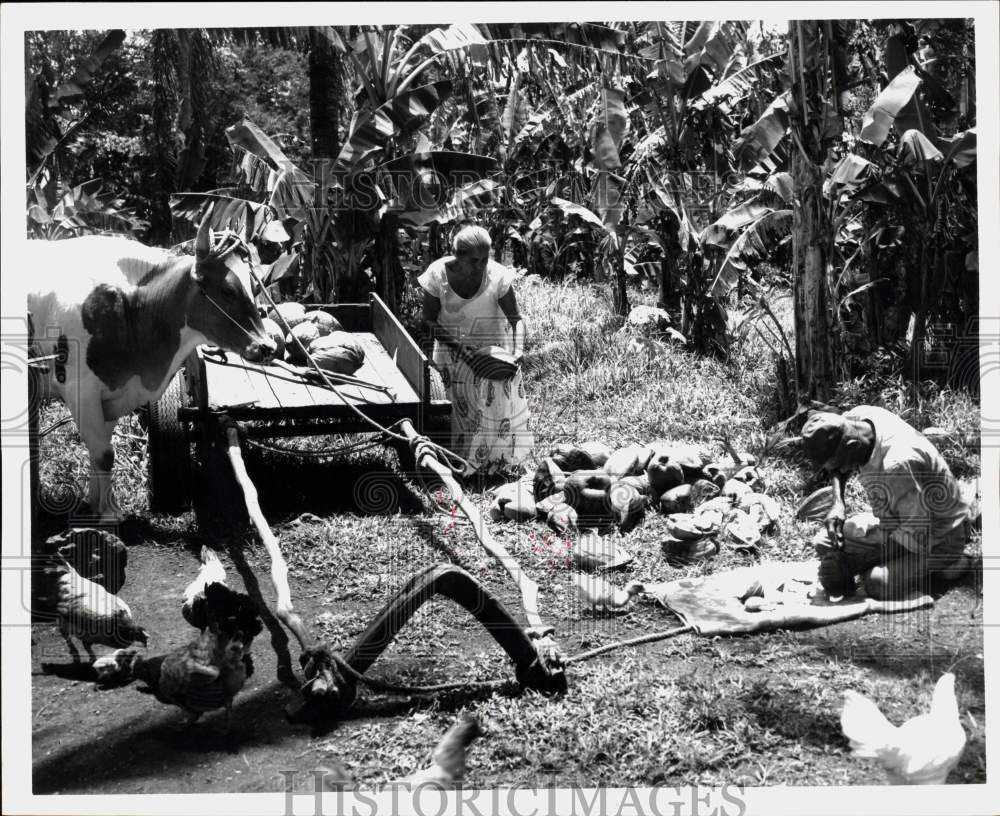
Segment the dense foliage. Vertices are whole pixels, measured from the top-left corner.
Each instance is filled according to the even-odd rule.
[[[725,357],[750,332],[768,338],[790,399],[824,398],[837,382],[862,375],[873,355],[915,381],[928,377],[978,386],[961,360],[933,368],[936,345],[967,334],[978,307],[974,32],[970,20],[792,22],[787,29],[744,21],[589,23],[98,32],[30,32],[26,38],[28,229],[33,236],[52,238],[96,230],[129,231],[147,242],[168,245],[191,237],[193,224],[211,207],[214,226],[238,229],[257,244],[275,290],[321,301],[378,295],[403,316],[413,306],[411,276],[446,248],[449,229],[470,218],[489,227],[498,256],[543,277],[589,279],[607,287],[616,312],[624,316],[634,300],[655,298],[693,348]],[[773,315],[772,287],[796,293],[796,337],[787,338]],[[822,360],[811,358],[810,331],[832,339]]]

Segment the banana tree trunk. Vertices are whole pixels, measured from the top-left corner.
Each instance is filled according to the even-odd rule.
[[[794,153],[792,161],[793,178],[799,198],[799,206],[794,209],[793,226],[794,268],[793,285],[796,346],[796,370],[801,398],[825,401],[838,378],[838,346],[834,334],[835,326],[832,317],[827,286],[825,249],[832,226],[824,216],[821,198],[822,175],[818,167],[804,155]]]
[[[823,169],[837,129],[831,125],[839,117],[838,76],[836,53],[841,46],[835,27],[821,21],[793,21],[789,22],[788,64],[795,104],[789,122],[791,141],[793,183],[797,199],[793,212],[793,246],[794,266],[793,281],[798,399],[826,400],[841,377],[844,354],[836,319],[836,303],[828,277],[832,277],[831,252],[834,227],[824,202],[822,189],[824,178]]]

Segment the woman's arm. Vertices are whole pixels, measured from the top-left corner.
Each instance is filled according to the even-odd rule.
[[[525,325],[521,317],[513,288],[511,287],[497,302],[507,318],[511,326],[513,341],[512,353],[518,361],[523,357],[524,349]]]
[[[451,333],[437,322],[441,307],[440,299],[426,291],[423,291],[422,316],[423,349],[428,356],[433,353],[433,340],[439,340],[451,349],[459,350],[461,344]]]

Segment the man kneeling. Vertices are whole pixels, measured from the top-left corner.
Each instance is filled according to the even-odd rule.
[[[823,467],[832,475],[834,502],[814,543],[821,560],[820,581],[829,596],[853,595],[856,575],[861,577],[867,596],[880,600],[892,600],[930,591],[931,575],[949,579],[957,577],[968,563],[963,553],[970,533],[969,506],[944,459],[929,440],[891,412],[878,407],[859,406],[844,414],[818,413],[810,417],[801,431],[804,454],[818,467]],[[865,489],[873,512],[846,517],[844,485],[855,471]]]

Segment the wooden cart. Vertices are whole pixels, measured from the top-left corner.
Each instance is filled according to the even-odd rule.
[[[377,390],[355,385],[339,385],[335,391],[298,376],[278,366],[248,363],[238,355],[204,346],[198,347],[158,401],[149,405],[149,506],[154,512],[177,513],[191,505],[193,478],[191,445],[206,443],[223,415],[241,423],[243,433],[252,438],[337,434],[373,431],[363,416],[385,426],[408,418],[421,433],[446,424],[451,410],[441,380],[421,350],[380,298],[373,294],[368,304],[338,304],[319,307],[333,315],[364,349],[366,361],[353,376],[385,390]]]

